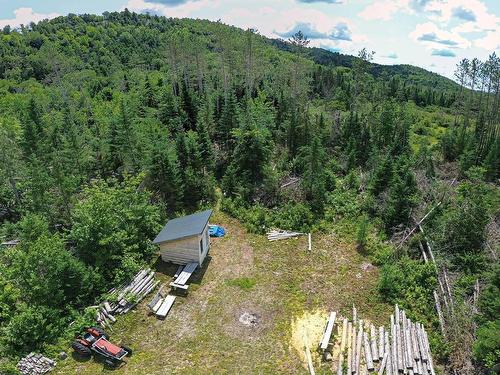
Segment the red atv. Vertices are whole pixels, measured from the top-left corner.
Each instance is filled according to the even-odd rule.
[[[80,336],[73,342],[72,347],[75,352],[85,357],[90,357],[92,353],[101,356],[105,359],[105,363],[114,367],[120,364],[126,356],[132,356],[132,350],[125,346],[118,346],[108,341],[108,335],[99,327],[86,328],[84,335]]]

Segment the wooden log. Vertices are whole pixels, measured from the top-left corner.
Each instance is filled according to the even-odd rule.
[[[392,356],[391,360],[393,368],[393,374],[396,374],[398,371],[398,363],[397,342],[397,335],[395,327],[395,322],[394,315],[391,315],[390,319],[391,321],[391,330],[390,328],[391,333],[392,345],[391,350]]]
[[[413,323],[410,324],[410,329],[413,352],[413,356],[415,360],[416,360],[420,359],[420,355],[418,345],[416,333],[415,324]]]
[[[422,242],[423,241],[419,241],[419,247],[421,251],[421,253],[425,263],[428,263],[428,258],[423,245]]]
[[[385,341],[384,343],[385,337],[385,331],[383,326],[380,326],[379,329],[379,337],[378,348],[379,360],[382,360],[384,356],[385,346]]]
[[[108,313],[112,313],[112,310],[110,305],[108,301],[105,301],[103,304],[104,307]]]
[[[446,337],[444,325],[444,319],[442,313],[441,306],[437,292],[434,289],[433,294],[435,302],[435,305],[438,316],[441,332],[444,338],[445,337]]]
[[[423,332],[425,343],[426,348],[428,357],[428,367],[430,371],[431,375],[435,375],[435,372],[432,357],[428,340],[428,337],[426,332],[424,328]]]
[[[145,285],[146,285],[152,280],[154,276],[154,272],[152,270],[150,273],[149,272],[145,278],[144,278],[131,289],[130,289],[129,293],[132,294],[136,294],[140,293],[140,292]]]
[[[348,322],[347,346],[347,375],[351,375],[352,373],[352,330],[353,330],[351,322]]]
[[[387,355],[386,372],[389,375],[397,375],[397,371],[393,366],[393,353],[389,337],[389,332],[385,331],[384,344],[384,352],[388,354]]]
[[[405,369],[412,368],[409,364],[408,350],[407,346],[406,327],[406,315],[404,310],[402,310],[401,312],[400,310],[401,326],[401,337],[402,341],[403,359],[403,365]]]
[[[352,356],[351,373],[355,374],[356,372],[356,351],[357,339],[357,335],[356,328],[357,328],[355,324],[353,324],[352,327]]]
[[[385,354],[377,371],[377,374],[381,375],[382,374],[383,374],[386,369],[386,366],[388,358],[388,353],[385,353]]]
[[[372,360],[377,363],[379,360],[379,356],[377,342],[376,330],[373,324],[371,324],[370,329],[370,340]]]
[[[407,368],[409,368],[413,369],[414,362],[413,347],[412,341],[411,339],[410,330],[407,322],[405,330],[405,348],[407,355]]]
[[[148,272],[147,269],[143,269],[137,273],[129,284],[122,289],[117,298],[118,301],[122,300],[126,293],[136,285],[136,283],[140,281],[146,274]]]
[[[363,339],[363,320],[359,319],[359,326],[357,335],[356,352],[356,360],[355,373],[359,375],[360,370],[361,352],[362,343]]]
[[[440,202],[424,215],[410,231],[401,241],[397,248],[399,249],[409,237],[413,234],[415,230],[421,228],[421,225],[423,222],[434,210],[435,209],[440,206],[442,202],[440,200]]]
[[[404,361],[404,355],[402,338],[400,324],[399,326],[399,322],[395,322],[395,328],[397,340],[396,344],[398,361],[397,365],[398,369],[398,371],[402,372],[405,370]]]
[[[374,371],[373,357],[371,351],[371,347],[370,342],[368,338],[368,334],[365,332],[363,333],[364,351],[366,364],[367,368],[370,372]]]
[[[116,318],[111,314],[107,312],[107,310],[103,307],[102,306],[101,311],[103,314],[104,315],[113,323],[117,322],[116,321]]]
[[[343,364],[344,360],[345,350],[347,344],[348,328],[348,322],[347,318],[344,318],[342,327],[342,331],[340,349],[338,365],[337,370],[337,375],[342,375],[343,373]]]
[[[424,345],[422,333],[422,328],[420,324],[421,323],[417,323],[417,328],[416,326],[417,334],[417,339],[420,355],[422,361],[426,362],[428,361],[428,357],[426,351],[426,349]]]
[[[447,290],[448,296],[450,300],[450,307],[453,315],[454,313],[454,304],[453,297],[451,291],[447,274],[447,270],[445,266],[443,269],[443,273],[445,284],[445,286]]]

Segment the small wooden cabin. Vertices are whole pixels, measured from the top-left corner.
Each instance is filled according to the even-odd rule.
[[[201,265],[209,251],[210,243],[208,222],[213,210],[207,210],[190,215],[173,219],[169,221],[153,241],[153,244],[158,244],[160,247],[160,253],[163,261],[180,265],[184,265],[193,262],[195,262]]]

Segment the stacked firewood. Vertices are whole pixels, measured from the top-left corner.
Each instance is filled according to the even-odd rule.
[[[349,375],[375,372],[379,374],[397,375],[401,373],[412,375],[435,375],[434,366],[429,346],[428,335],[421,323],[415,323],[408,319],[404,310],[400,310],[396,304],[395,312],[391,317],[391,325],[388,331],[382,326],[377,329],[374,325],[357,318],[357,311],[353,308],[353,321],[343,318],[342,325],[338,324],[338,341],[340,348],[337,369],[337,375],[343,374],[345,369]],[[324,354],[324,358],[332,359],[330,346]],[[322,341],[329,341],[329,337],[324,336]]]
[[[30,353],[25,357],[20,360],[17,365],[17,368],[22,375],[38,375],[45,374],[49,372],[56,366],[56,362],[46,357],[41,354]]]
[[[160,283],[154,279],[154,271],[148,268],[140,271],[136,274],[130,283],[122,285],[118,288],[113,288],[107,294],[111,297],[100,305],[99,304],[96,314],[96,320],[103,328],[110,327],[116,320],[115,315],[120,314],[124,314],[131,310],[135,306]]]

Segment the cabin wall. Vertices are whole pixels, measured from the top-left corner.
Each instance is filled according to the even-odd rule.
[[[192,262],[196,262],[201,265],[203,262],[209,250],[210,244],[210,240],[208,230],[208,225],[207,225],[201,235],[194,236],[174,241],[172,241],[160,244],[160,253],[163,261],[172,263],[182,265]],[[203,252],[200,248],[200,240],[203,244]]]
[[[192,262],[200,262],[199,240],[199,236],[193,236],[175,241],[172,241],[160,244],[160,253],[163,261],[170,262],[176,264],[183,265]]]
[[[199,239],[203,240],[203,252],[200,252],[200,259],[199,264],[201,265],[203,262],[205,258],[208,253],[210,246],[210,239],[208,231],[209,231],[208,226],[208,224],[207,224]]]

